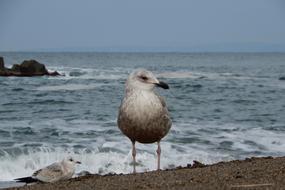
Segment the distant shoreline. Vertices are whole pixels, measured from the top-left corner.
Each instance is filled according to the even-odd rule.
[[[74,178],[69,180],[50,184],[39,184],[21,187],[9,188],[9,190],[46,190],[51,189],[56,190],[73,189],[77,190],[106,189],[172,189],[246,189],[281,189],[285,187],[285,157],[262,157],[260,158],[248,158],[244,160],[236,160],[228,162],[221,162],[211,165],[194,164],[194,166],[183,167],[179,167],[175,169],[168,170],[147,172],[135,174],[129,174],[107,175],[104,176],[96,175]]]

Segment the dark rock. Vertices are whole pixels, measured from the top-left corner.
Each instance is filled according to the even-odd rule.
[[[89,176],[93,174],[88,171],[84,171],[86,170],[80,172],[76,175],[79,177],[80,176]]]
[[[20,72],[20,65],[18,64],[14,64],[11,69],[13,71]]]
[[[242,178],[244,176],[240,175],[236,175],[235,178]]]
[[[0,76],[6,76],[6,72],[4,70],[0,70]]]
[[[30,76],[28,77],[35,76],[42,76],[46,75],[51,76],[55,76],[62,75],[56,71],[49,73],[45,66],[45,65],[40,63],[35,60],[27,60],[23,61],[20,65],[18,64],[14,64],[11,69],[7,68],[4,67],[4,61],[2,57],[0,57],[0,76]]]
[[[62,75],[56,71],[52,72],[51,72],[47,75],[52,76],[57,76]],[[64,75],[63,74],[63,76],[64,76]]]
[[[285,76],[281,77],[279,77],[279,80],[285,80]]]
[[[3,57],[0,57],[0,70],[4,70],[5,69],[4,66],[4,61]]]
[[[193,163],[192,168],[200,168],[208,166],[198,161],[194,160]]]
[[[34,60],[25,60],[20,66],[20,71],[23,75],[30,76],[38,76],[47,75],[49,74],[46,68],[45,69],[45,65],[38,62]]]

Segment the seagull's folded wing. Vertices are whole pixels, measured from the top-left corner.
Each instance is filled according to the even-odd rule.
[[[37,171],[32,175],[37,178],[39,180],[45,182],[52,182],[60,180],[64,175],[64,173],[60,164],[59,163],[55,163],[51,165]]]

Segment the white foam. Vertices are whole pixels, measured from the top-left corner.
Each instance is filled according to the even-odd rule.
[[[67,84],[63,85],[47,86],[42,86],[37,88],[36,90],[41,91],[70,91],[83,90],[87,90],[94,89],[100,86],[102,86],[102,84],[90,84],[86,85],[82,84]]]
[[[132,165],[131,146],[128,146],[127,152],[116,152],[112,151],[108,152],[91,151],[93,152],[83,150],[79,152],[71,149],[55,148],[57,149],[47,148],[42,148],[42,150],[38,152],[29,151],[28,154],[23,154],[15,158],[10,156],[7,154],[0,159],[0,181],[8,181],[17,178],[31,175],[35,170],[39,169],[70,155],[74,157],[76,160],[80,160],[83,163],[76,168],[76,173],[83,171],[88,171],[92,173],[106,174],[109,173],[132,173]],[[161,160],[162,168],[167,168],[180,165],[185,165],[192,162],[194,160],[198,160],[207,163],[211,163],[222,160],[223,156],[216,154],[217,155],[210,154],[204,151],[191,150],[185,154],[178,153],[177,151],[172,149],[170,143],[162,143],[162,158]],[[137,144],[137,161],[139,165],[137,168],[138,172],[150,171],[156,169],[156,156],[155,151],[156,145],[145,145]],[[108,142],[102,145],[106,147],[122,146],[122,143],[116,142]],[[147,147],[147,151],[144,149]]]
[[[233,79],[240,80],[244,80],[259,79],[259,78],[251,76],[244,76],[233,73],[216,73],[206,72],[188,71],[175,71],[173,72],[162,72],[157,74],[157,77],[179,79],[199,79],[203,78],[219,80]]]
[[[124,79],[127,77],[126,70],[127,69],[119,68],[113,68],[110,70],[104,69],[86,68],[66,67],[53,67],[52,69],[57,71],[63,74],[65,74],[65,76],[57,77],[49,77],[49,79],[56,80],[60,79],[61,80],[80,79],[94,79],[109,80],[113,80]]]
[[[285,152],[285,143],[284,134],[279,132],[278,133],[274,131],[270,131],[258,128],[253,128],[244,133],[240,131],[238,132],[233,132],[233,133],[230,138],[231,138],[234,143],[234,147],[239,148],[245,151],[254,151],[259,150],[259,151],[280,153],[280,154]],[[250,145],[245,143],[248,142],[253,142],[257,145]]]
[[[280,131],[271,131],[260,128],[253,128],[249,126],[242,126],[238,124],[228,124],[202,123],[199,121],[191,121],[187,123],[174,123],[170,133],[161,143],[162,152],[161,165],[163,169],[190,164],[195,160],[208,164],[251,156],[284,155],[285,151],[285,145],[284,132]],[[69,155],[82,162],[82,164],[76,168],[76,173],[83,171],[88,171],[92,173],[98,173],[102,174],[113,173],[132,173],[132,167],[131,142],[124,135],[110,134],[105,134],[95,138],[86,136],[74,138],[71,143],[65,144],[65,147],[56,147],[56,145],[46,143],[40,148],[25,150],[21,153],[17,155],[12,155],[6,152],[0,157],[0,181],[7,181],[18,177],[29,176],[36,170],[52,163],[60,160]],[[33,127],[33,123],[27,121],[23,122],[16,122],[16,125],[28,125],[35,130],[54,127],[59,131],[70,131],[70,134],[90,130],[102,133],[106,128],[91,120],[76,120],[69,122],[63,120],[55,119],[48,122],[37,123],[37,127]],[[137,151],[138,172],[156,170],[156,144],[144,144],[136,143]],[[229,149],[223,149],[220,144],[224,142],[231,142]],[[181,141],[180,139],[189,138],[192,142]],[[73,148],[74,145],[81,145],[83,148]],[[25,147],[24,144],[17,144],[17,147]],[[254,152],[260,152],[258,155]],[[208,143],[202,141],[210,141]]]
[[[276,155],[281,155],[285,153],[285,145],[284,132],[267,130],[260,127],[243,126],[238,124],[233,124],[229,123],[229,124],[218,125],[211,123],[213,124],[206,124],[203,126],[195,125],[190,128],[184,127],[180,129],[182,133],[188,132],[188,134],[192,132],[197,133],[203,138],[208,140],[213,143],[218,144],[224,141],[233,142],[232,150],[238,149],[241,151],[250,153],[247,155],[249,156],[256,151],[261,152],[261,156],[272,155],[273,152]],[[201,132],[200,129],[205,129],[209,132]],[[212,132],[210,131],[214,132],[210,135],[208,134]],[[188,125],[194,125],[192,124],[188,124]],[[183,125],[187,126],[187,124]]]

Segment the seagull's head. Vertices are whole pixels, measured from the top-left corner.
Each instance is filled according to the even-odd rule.
[[[81,162],[74,159],[70,156],[66,158],[62,161],[66,164],[69,165],[73,165],[73,166],[77,164],[81,164]]]
[[[156,78],[152,72],[145,69],[137,69],[131,73],[127,81],[127,88],[129,87],[133,89],[148,90],[153,90],[155,86],[161,87],[161,88],[165,89],[169,89],[169,87],[167,83],[160,81]]]

